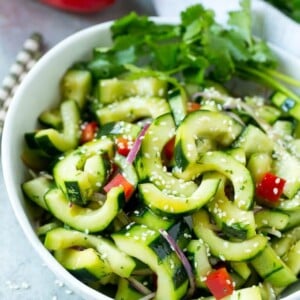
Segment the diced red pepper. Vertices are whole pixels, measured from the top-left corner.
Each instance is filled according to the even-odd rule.
[[[82,129],[81,134],[80,142],[81,144],[85,143],[94,139],[97,131],[98,130],[98,126],[97,122],[93,121],[85,124],[84,125]]]
[[[207,275],[206,284],[208,288],[214,297],[218,300],[230,295],[233,293],[234,289],[233,281],[230,275],[225,267],[223,267],[218,269],[214,270]]]
[[[175,141],[175,137],[174,137],[170,139],[165,145],[163,149],[163,156],[167,161],[171,161],[174,155]]]
[[[123,137],[118,137],[116,140],[117,151],[120,155],[127,156],[130,151],[132,147],[132,143],[127,139]]]
[[[273,174],[268,172],[264,176],[261,181],[257,184],[256,190],[256,194],[260,199],[273,203],[273,204],[278,202],[283,192],[284,187],[286,182],[285,180]]]
[[[126,201],[127,200],[130,198],[134,191],[134,187],[121,173],[117,173],[104,187],[104,191],[107,192],[113,188],[114,187],[119,187],[119,186],[123,187],[125,196]]]
[[[188,102],[187,103],[187,112],[189,113],[200,109],[201,107],[201,105],[199,103],[190,101]]]

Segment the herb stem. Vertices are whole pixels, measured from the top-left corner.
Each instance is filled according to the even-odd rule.
[[[260,70],[249,67],[244,66],[238,68],[238,72],[242,75],[249,75],[253,77],[255,79],[259,79],[271,87],[272,87],[286,95],[288,97],[294,100],[295,102],[300,103],[300,97],[291,90],[278,81],[272,77],[265,73],[266,69]]]
[[[284,82],[288,84],[296,87],[300,87],[300,80],[298,80],[287,75],[277,71],[277,70],[267,68],[263,70],[265,71],[264,72],[270,75],[270,76],[275,77]]]

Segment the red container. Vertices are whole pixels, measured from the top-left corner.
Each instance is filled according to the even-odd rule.
[[[114,0],[41,0],[41,2],[55,7],[61,9],[66,10],[71,12],[82,13],[90,13],[99,11],[111,5],[116,1]]]

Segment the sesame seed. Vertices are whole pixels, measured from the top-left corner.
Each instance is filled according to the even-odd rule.
[[[11,290],[19,290],[20,288],[20,286],[19,285],[8,280],[7,282],[6,280],[6,283],[7,287]]]
[[[278,184],[279,184],[281,180],[279,180],[281,179],[277,177],[275,180],[275,183]]]
[[[184,233],[184,237],[188,239],[188,238],[192,238],[191,234],[187,233]]]
[[[226,260],[224,256],[223,255],[219,255],[219,258],[223,261],[225,261]]]
[[[31,287],[30,286],[27,282],[22,282],[21,285],[22,290],[23,289],[27,289]]]
[[[55,285],[57,285],[59,287],[63,287],[64,285],[65,284],[61,281],[57,279],[54,281]]]

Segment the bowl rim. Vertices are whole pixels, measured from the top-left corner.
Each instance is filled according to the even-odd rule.
[[[82,282],[68,272],[53,256],[44,246],[33,229],[23,208],[16,190],[11,188],[11,184],[14,180],[13,168],[11,168],[11,162],[6,158],[10,157],[10,147],[6,147],[11,144],[11,125],[14,121],[13,116],[15,116],[18,109],[18,105],[22,100],[22,94],[24,89],[26,89],[27,83],[32,81],[51,59],[59,53],[65,47],[79,40],[82,36],[93,32],[102,31],[107,31],[115,20],[110,20],[80,30],[70,35],[55,45],[45,54],[41,58],[36,64],[28,73],[18,88],[9,107],[4,124],[1,145],[1,159],[4,184],[8,197],[11,206],[18,223],[26,237],[26,238],[42,260],[56,277],[60,279],[79,296],[89,297],[87,299],[97,299],[110,300],[113,299],[92,288]],[[178,17],[150,17],[154,22],[165,24],[174,24],[178,23]],[[300,59],[294,55],[283,50],[271,44],[275,50],[284,56],[289,57],[297,62],[300,67]]]

